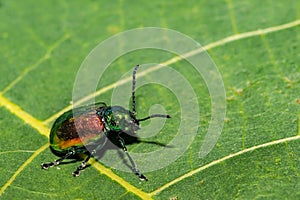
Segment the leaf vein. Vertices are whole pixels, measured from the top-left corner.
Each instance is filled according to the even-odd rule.
[[[0,190],[0,197],[4,192],[12,183],[16,178],[27,166],[28,165],[32,162],[35,157],[37,156],[49,146],[48,143],[42,146],[31,155],[18,169],[12,176],[2,187]]]
[[[291,22],[284,24],[254,31],[246,32],[229,36],[215,42],[213,42],[202,47],[186,53],[182,55],[176,56],[162,63],[152,67],[148,69],[137,73],[137,78],[140,78],[154,71],[158,70],[163,67],[173,64],[184,59],[195,55],[210,49],[221,46],[228,43],[248,38],[270,33],[287,29],[300,25],[300,20],[296,20]],[[127,83],[131,81],[131,76],[126,78],[118,81],[114,83],[110,84],[91,94],[79,100],[72,105],[67,106],[58,112],[51,116],[42,123],[48,124],[62,114],[67,111],[87,101],[116,87]]]
[[[70,35],[69,34],[65,34],[58,40],[51,45],[47,50],[43,57],[42,57],[36,61],[36,62],[29,66],[24,69],[18,77],[9,84],[4,89],[0,94],[4,94],[8,91],[23,79],[26,75],[37,67],[43,62],[48,59],[49,59],[54,49],[56,49],[59,45],[70,37]]]
[[[238,34],[239,33],[237,27],[235,18],[233,10],[233,5],[231,0],[226,0],[227,5],[229,12],[231,23],[231,24],[233,31],[234,34]]]
[[[221,163],[232,158],[255,150],[270,146],[274,145],[291,141],[300,139],[300,135],[295,135],[297,136],[294,136],[277,140],[270,142],[258,145],[245,149],[242,150],[232,154],[230,154],[217,160],[215,160],[205,165],[200,167],[181,176],[173,180],[161,187],[150,193],[151,196],[157,195],[159,193],[173,185],[191,176],[204,170],[213,166]]]

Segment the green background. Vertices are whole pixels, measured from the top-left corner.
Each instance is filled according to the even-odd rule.
[[[178,160],[167,167],[146,174],[150,181],[141,183],[134,175],[112,169],[113,172],[138,189],[147,193],[154,199],[285,199],[300,199],[300,136],[299,126],[300,82],[300,2],[296,0],[277,1],[202,0],[196,1],[23,1],[0,0],[0,86],[1,96],[42,122],[68,106],[72,99],[72,89],[77,71],[83,60],[97,44],[115,34],[132,28],[153,27],[163,27],[173,29],[192,37],[203,46],[210,45],[232,36],[233,41],[223,42],[207,50],[223,77],[227,99],[227,110],[225,123],[222,134],[214,148],[205,158],[199,159],[198,153],[205,135],[211,115],[209,94],[203,80],[186,61],[179,61],[169,66],[177,70],[188,79],[197,95],[201,119],[199,125],[197,134],[188,150]],[[25,123],[10,107],[9,103],[2,101],[0,109],[0,176],[0,199],[139,199],[138,195],[131,192],[114,180],[91,167],[85,170],[79,178],[70,176],[79,163],[68,164],[45,171],[40,169],[40,163],[56,159],[48,149],[42,151],[19,172],[18,169],[39,149],[49,140],[29,123]],[[161,104],[173,117],[153,140],[166,143],[173,138],[180,122],[180,107],[174,95],[165,88],[155,85],[148,85],[138,89],[138,110],[142,117],[146,115],[152,104]],[[107,70],[99,85],[99,89],[118,81],[122,75],[138,63],[158,63],[167,61],[175,55],[154,50],[143,50],[120,57]],[[217,163],[179,181],[154,196],[152,192],[175,179],[215,161]],[[131,151],[154,151],[158,146],[140,143],[128,146]],[[96,97],[101,101],[110,102],[112,90],[109,90]],[[263,31],[292,22],[296,24],[266,33]],[[242,152],[228,159],[219,160],[237,152]],[[247,32],[251,32],[247,37],[240,37]],[[50,128],[53,121],[44,124]],[[257,150],[248,151],[249,147]],[[261,33],[253,32],[260,29]],[[192,127],[186,127],[187,132]]]

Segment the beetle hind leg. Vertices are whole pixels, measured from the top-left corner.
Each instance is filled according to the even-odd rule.
[[[76,167],[78,168],[71,174],[75,177],[78,177],[79,176],[81,171],[85,169],[86,165],[89,160],[91,156],[91,154],[89,154],[86,159],[82,162],[80,166]]]
[[[85,159],[81,164],[82,165],[78,166],[76,170],[72,173],[74,177],[75,177],[79,176],[81,171],[83,171],[86,167],[86,165],[90,158],[100,149],[106,144],[107,140],[107,138],[105,138],[105,141],[101,144],[96,147],[93,151],[89,153]]]
[[[51,167],[59,165],[63,160],[68,158],[70,156],[75,154],[75,149],[72,149],[72,150],[65,154],[65,155],[58,159],[53,162],[50,162],[41,164],[41,168],[43,169],[47,169]]]

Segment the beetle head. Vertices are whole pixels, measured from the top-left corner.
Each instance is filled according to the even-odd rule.
[[[109,130],[114,131],[120,131],[128,133],[133,133],[139,129],[139,121],[138,121],[133,113],[120,106],[114,106],[110,107],[107,107],[103,112],[101,115],[102,118],[106,128]]]

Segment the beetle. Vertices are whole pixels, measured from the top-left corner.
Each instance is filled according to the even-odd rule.
[[[85,157],[83,161],[72,174],[74,177],[79,176],[81,171],[85,168],[87,163],[91,157],[105,145],[107,139],[114,143],[124,151],[128,158],[131,164],[133,173],[138,176],[142,180],[148,180],[146,176],[141,173],[133,159],[128,152],[126,147],[125,142],[121,136],[124,133],[135,134],[139,127],[139,123],[148,119],[157,117],[166,118],[170,118],[170,115],[158,114],[151,115],[147,117],[139,119],[136,118],[135,86],[136,84],[136,73],[140,65],[136,65],[133,71],[132,78],[132,111],[126,109],[120,106],[107,106],[105,103],[101,102],[86,106],[75,108],[64,113],[55,120],[50,132],[50,148],[53,154],[61,158],[54,160],[56,161],[41,164],[41,169],[47,169],[51,167],[59,165],[63,160],[73,158]]]

